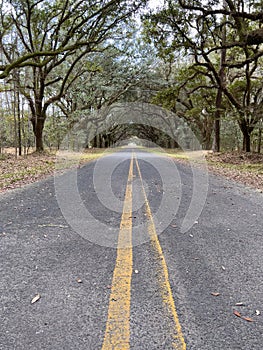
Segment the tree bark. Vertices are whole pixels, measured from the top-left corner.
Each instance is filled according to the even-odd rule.
[[[17,106],[17,116],[18,138],[18,146],[19,156],[23,155],[22,154],[22,140],[21,123],[21,118],[20,101],[20,97],[19,90],[16,91],[17,97],[17,102],[16,100]]]
[[[36,145],[36,152],[43,152],[44,150],[43,138],[43,134],[44,124],[45,118],[36,116],[31,119],[31,120],[35,137]]]
[[[241,130],[243,135],[243,151],[247,152],[251,152],[251,134],[253,130],[253,128],[249,127],[244,123],[240,125]]]
[[[213,151],[216,152],[220,152],[220,121],[221,113],[220,109],[222,104],[222,90],[223,89],[219,88],[217,93],[216,102],[216,108],[214,126],[214,136]]]
[[[261,153],[261,149],[262,135],[262,130],[260,126],[259,131],[258,138],[257,153]]]
[[[220,85],[218,88],[216,99],[216,108],[214,126],[214,144],[213,142],[214,149],[212,149],[216,152],[220,152],[220,123],[222,107],[223,93],[223,89],[222,89],[225,84],[225,74],[226,52],[226,48],[222,48],[221,50],[220,65],[219,75],[220,81]],[[223,25],[222,30],[222,45],[224,46],[226,42],[226,25]],[[225,17],[224,15],[222,24],[227,21],[226,20],[226,15]],[[226,7],[226,4],[224,0],[223,2],[223,6]]]
[[[251,138],[249,133],[245,133],[244,135],[243,133],[243,147],[244,151],[249,152],[251,151]]]

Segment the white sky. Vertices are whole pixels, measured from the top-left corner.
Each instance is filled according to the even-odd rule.
[[[165,0],[150,0],[149,3],[149,7],[153,9],[155,9],[162,6],[164,1]]]

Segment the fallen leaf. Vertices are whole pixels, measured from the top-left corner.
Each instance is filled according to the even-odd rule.
[[[249,322],[254,322],[254,320],[252,318],[248,317],[243,317],[241,318]]]
[[[217,292],[212,292],[211,295],[215,296],[219,296],[221,294]]]
[[[236,317],[240,317],[240,318],[247,321],[248,322],[254,322],[254,320],[252,318],[243,316],[242,317],[241,313],[236,310],[233,311],[234,315],[238,316]]]
[[[80,283],[84,282],[79,278],[77,278],[77,282]]]
[[[38,301],[41,297],[41,296],[42,295],[38,294],[31,300],[31,304],[33,304]]]
[[[236,310],[234,310],[233,313],[235,315],[238,317],[242,317],[240,313],[241,312],[239,312]]]

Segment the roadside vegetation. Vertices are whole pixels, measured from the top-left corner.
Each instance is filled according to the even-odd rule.
[[[259,190],[259,192],[263,192],[263,154],[244,152],[225,152],[215,153],[206,151],[202,151],[204,152],[209,171],[212,173],[217,174],[254,188]],[[166,154],[180,162],[188,163],[192,156],[192,152],[187,152],[171,150],[166,150]]]
[[[45,153],[50,150],[66,148],[77,152],[83,145],[95,149],[123,145],[128,139],[147,140],[149,144],[173,150],[179,147],[195,150],[200,144],[203,150],[212,150],[217,153],[206,155],[211,170],[261,188],[262,172],[263,86],[262,82],[263,56],[262,2],[246,0],[236,1],[226,0],[215,5],[215,1],[164,1],[158,6],[151,6],[148,0],[118,1],[53,1],[39,0],[17,1],[5,0],[0,3],[1,22],[0,49],[0,160],[0,188],[10,188],[39,178],[54,171],[54,154]],[[17,156],[4,154],[6,149],[15,147]],[[21,156],[33,148],[38,154]],[[186,157],[180,153],[176,153],[177,159]],[[90,153],[87,160],[96,156]]]
[[[5,0],[0,5],[2,31],[0,37],[0,153],[2,148],[17,146],[20,156],[23,148],[35,147],[38,152],[48,149],[60,148],[63,140],[71,146],[79,148],[74,142],[88,139],[89,147],[106,148],[135,135],[139,138],[145,138],[164,148],[176,148],[178,139],[187,143],[189,135],[185,124],[189,126],[204,149],[256,152],[260,153],[262,146],[262,130],[263,86],[262,82],[263,58],[262,2],[245,0],[235,2],[228,0],[221,2],[215,6],[214,2],[165,1],[158,6],[151,6],[148,0],[87,2],[70,0],[65,2],[40,0],[16,1]],[[72,127],[81,123],[84,118],[87,122],[77,136],[71,132]],[[146,124],[139,119],[133,120],[132,112],[138,115],[149,116]],[[133,110],[119,110],[120,103],[133,105]],[[155,111],[146,108],[147,104],[155,105]],[[141,110],[135,110],[135,106],[142,106]]]
[[[55,152],[31,153],[25,156],[16,157],[13,150],[9,149],[8,152],[1,154],[0,159],[0,166],[1,170],[0,177],[0,192],[3,192],[29,184],[44,178],[55,173],[55,169],[65,170],[71,167],[79,166],[96,159],[102,156],[106,153],[114,151],[113,149],[100,149],[88,149],[83,153],[64,151],[60,153],[60,164],[56,165],[57,156]],[[215,153],[204,151],[209,171],[236,181],[259,190],[261,192],[263,192],[263,154],[240,152],[229,152]],[[166,149],[166,154],[180,162],[188,163],[191,156],[192,152],[185,152],[176,150]],[[163,154],[157,149],[147,149],[153,152]]]
[[[242,183],[248,186],[253,187],[257,189],[261,192],[263,192],[263,155],[261,154],[242,152],[228,152],[224,153],[208,153],[206,157],[210,170],[216,174],[225,176],[231,179]]]
[[[29,184],[42,179],[50,175],[53,175],[57,168],[56,163],[57,158],[55,152],[31,153],[25,156],[20,156],[16,157],[12,149],[8,153],[0,154],[0,192],[4,192],[8,190],[24,186],[24,185]],[[93,149],[91,150],[87,150],[83,153],[71,152],[63,151],[63,158],[66,162],[60,162],[60,171],[66,170],[65,166],[68,168],[78,166],[101,157],[104,153],[105,149]]]

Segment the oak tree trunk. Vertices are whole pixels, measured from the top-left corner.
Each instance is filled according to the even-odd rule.
[[[247,152],[251,152],[251,134],[253,130],[253,128],[248,126],[245,121],[244,122],[240,124],[240,128],[242,132],[243,136],[243,151]]]
[[[36,151],[38,152],[42,152],[44,151],[43,136],[44,123],[45,119],[42,117],[38,117],[36,116],[31,119],[31,120],[35,137],[36,145]]]
[[[258,142],[257,149],[257,153],[261,153],[261,149],[262,135],[262,130],[263,129],[259,128]]]
[[[223,89],[222,89],[225,84],[225,73],[226,53],[226,48],[222,48],[221,51],[220,64],[219,77],[220,81],[220,85],[218,88],[216,99],[216,108],[214,126],[214,137],[213,150],[216,152],[220,152],[220,122],[222,109],[223,93]],[[224,24],[222,27],[222,45],[224,46],[226,42],[226,27]],[[226,16],[223,17],[223,22],[226,22]],[[227,2],[223,1],[223,6],[226,7],[226,3]]]

